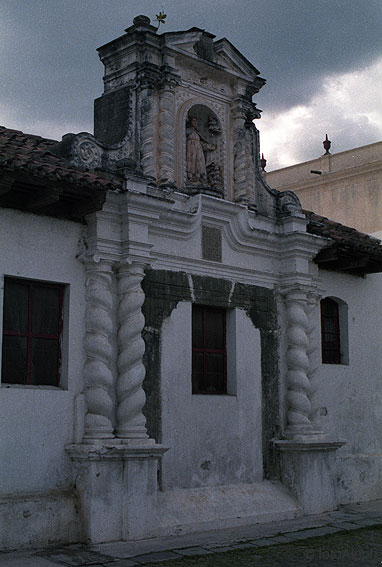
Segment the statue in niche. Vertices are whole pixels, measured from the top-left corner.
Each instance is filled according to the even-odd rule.
[[[196,116],[191,116],[189,120],[189,125],[186,131],[186,135],[187,139],[186,144],[186,165],[187,179],[189,182],[201,185],[206,185],[208,181],[205,156],[204,152],[216,150],[216,145],[210,143],[202,137],[198,131],[197,126],[198,124]]]
[[[221,134],[221,128],[219,124],[217,119],[212,115],[210,115],[208,119],[208,129],[209,131],[213,136]]]

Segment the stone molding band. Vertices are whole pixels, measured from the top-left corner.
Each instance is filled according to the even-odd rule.
[[[129,447],[123,444],[105,445],[87,445],[71,444],[66,446],[66,450],[67,452],[73,460],[82,461],[120,461],[130,459],[148,459],[146,458],[157,459],[163,455],[168,449],[167,447],[157,444],[151,446],[137,447]]]

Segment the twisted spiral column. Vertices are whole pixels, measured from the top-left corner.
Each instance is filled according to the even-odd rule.
[[[89,261],[86,265],[87,276],[86,281],[86,310],[85,314],[86,326],[84,345],[86,357],[83,370],[85,389],[85,397],[87,409],[85,420],[85,429],[84,440],[110,438],[114,437],[112,421],[113,411],[113,402],[110,391],[113,385],[113,377],[110,367],[110,363],[112,355],[111,337],[113,328],[111,316],[112,308],[112,296],[111,292],[112,274],[112,267],[110,263]]]
[[[288,404],[287,417],[287,433],[298,434],[310,433],[312,430],[312,424],[310,419],[311,411],[311,403],[310,399],[311,387],[310,381],[308,375],[310,363],[307,353],[309,342],[308,334],[309,324],[308,318],[306,314],[306,293],[300,290],[294,290],[287,293],[285,300],[286,304],[288,349],[286,357],[287,361],[287,400]]]
[[[307,354],[309,361],[309,368],[308,375],[311,386],[311,398],[313,399],[315,392],[315,376],[320,364],[320,358],[321,346],[318,319],[315,315],[316,309],[320,298],[317,292],[308,293],[306,311],[308,322],[308,337],[309,341],[307,350]],[[310,417],[313,422],[315,416],[314,407]]]
[[[155,146],[154,116],[157,112],[157,106],[155,97],[153,95],[153,90],[150,88],[144,88],[139,93],[141,120],[141,164],[144,175],[156,179]]]
[[[256,139],[253,135],[253,129],[246,129],[245,144],[246,166],[246,191],[247,199],[250,204],[255,204],[255,172],[254,147],[257,149]]]
[[[159,96],[159,184],[174,184],[174,139],[175,135],[174,131],[175,101],[175,95],[174,91],[169,85],[165,85],[160,91]]]
[[[237,125],[234,130],[234,202],[247,202],[247,196],[246,183],[247,179],[247,158],[245,150],[245,130],[243,125]]]
[[[145,369],[142,360],[145,349],[145,344],[142,336],[145,320],[141,310],[145,297],[141,286],[141,282],[144,276],[144,265],[134,263],[130,265],[124,264],[119,267],[118,273],[119,283],[119,325],[118,340],[119,346],[117,392],[118,401],[117,414],[117,438],[130,439],[148,438],[146,430],[146,420],[142,412],[146,399],[143,387],[143,382],[145,375]]]

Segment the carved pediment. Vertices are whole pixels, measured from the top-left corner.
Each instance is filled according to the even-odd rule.
[[[191,30],[173,33],[172,32],[164,34],[166,46],[167,47],[185,56],[204,63],[213,64],[215,68],[235,75],[251,85],[251,94],[257,92],[266,81],[259,76],[259,72],[228,40],[224,38],[214,42],[214,35],[198,28],[191,28]]]
[[[162,34],[165,36],[166,46],[171,48],[177,51],[183,52],[188,55],[190,54],[197,57],[196,49],[195,47],[203,36],[207,37],[212,41],[215,36],[202,30],[198,28],[192,28],[186,31],[173,32]]]
[[[165,38],[166,46],[171,48],[179,52],[183,52],[188,55],[196,57],[201,55],[199,47],[204,44],[208,47],[210,45],[213,51],[213,43],[214,35],[201,29],[195,27],[186,31],[174,32],[162,34]],[[214,54],[210,51],[210,56],[205,57],[201,56],[204,60],[215,60]],[[207,48],[207,55],[209,50]]]
[[[247,60],[226,38],[222,38],[214,43],[214,49],[216,56],[216,62],[229,70],[241,75],[244,75],[248,80],[253,81],[259,74],[258,69]]]

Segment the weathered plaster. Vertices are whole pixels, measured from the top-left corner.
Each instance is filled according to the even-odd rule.
[[[261,387],[263,408],[262,419],[264,466],[265,477],[271,478],[277,476],[277,464],[271,439],[279,434],[280,424],[278,413],[279,386],[278,365],[278,334],[275,299],[271,290],[259,287],[236,283],[231,281],[176,272],[148,270],[143,283],[146,298],[143,308],[146,322],[144,333],[146,344],[145,358],[146,376],[144,384],[147,400],[144,412],[147,418],[149,432],[158,442],[162,441],[162,424],[160,409],[164,404],[161,395],[160,381],[166,378],[160,375],[162,345],[161,336],[163,321],[170,316],[173,310],[180,301],[185,301],[208,305],[215,305],[232,309],[243,309],[249,317],[254,327],[259,329],[261,338]]]

